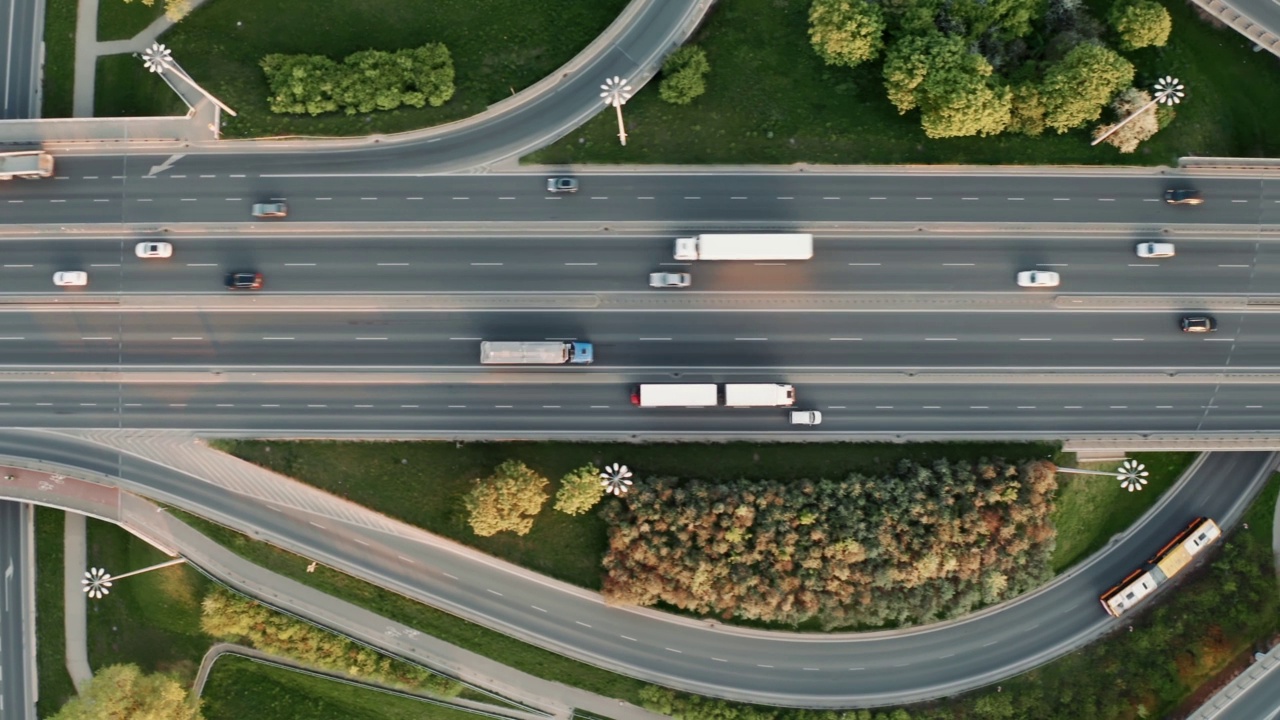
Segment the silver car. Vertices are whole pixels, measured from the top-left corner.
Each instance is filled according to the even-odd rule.
[[[649,275],[649,286],[653,288],[686,288],[691,286],[691,275],[687,273],[654,272]]]
[[[555,193],[575,193],[578,189],[578,182],[576,178],[568,177],[552,177],[547,180],[546,192]]]
[[[273,203],[257,203],[252,206],[252,216],[260,218],[282,218],[287,216],[287,205],[283,202],[275,202]]]

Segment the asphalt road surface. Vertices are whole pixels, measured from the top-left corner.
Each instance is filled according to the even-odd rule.
[[[27,564],[29,547],[24,535],[31,532],[32,513],[31,506],[16,502],[0,501],[0,670],[0,718],[35,718],[32,678],[34,670],[29,664],[34,658],[34,649],[26,647],[27,638],[34,636],[30,629],[35,619],[28,615],[29,606],[24,600],[23,580],[34,574]]]
[[[351,294],[633,292],[669,306],[706,292],[764,295],[784,308],[778,293],[875,294],[902,301],[939,293],[1002,293],[1025,300],[1055,295],[1273,295],[1280,292],[1280,244],[1205,232],[1176,237],[1177,257],[1147,260],[1136,255],[1133,234],[1056,234],[1008,232],[995,237],[983,234],[909,234],[832,232],[818,235],[811,261],[686,262],[673,260],[674,234],[539,232],[521,234],[378,235],[250,234],[242,237],[149,235],[146,239],[171,241],[175,250],[171,259],[139,259],[134,255],[138,239],[109,236],[8,239],[0,267],[0,295],[225,294],[224,280],[228,272],[255,270],[265,274],[265,293],[307,293],[338,297]],[[1059,272],[1063,285],[1050,290],[1017,288],[1015,273],[1033,268]],[[648,273],[661,270],[691,272],[694,286],[688,290],[653,290],[647,286]],[[55,289],[52,274],[65,269],[88,272],[87,288]]]
[[[1212,715],[1214,720],[1275,720],[1280,717],[1280,683],[1276,666],[1273,667],[1255,681],[1251,686],[1231,700],[1230,704]],[[1245,672],[1253,672],[1253,667]]]
[[[1075,382],[1056,384],[1051,376],[1013,383],[994,375],[989,382],[851,382],[851,377],[829,377],[823,382],[766,375],[733,376],[696,373],[630,376],[637,382],[795,381],[798,408],[823,410],[823,424],[817,428],[788,427],[784,408],[636,408],[629,401],[632,384],[607,378],[579,381],[544,375],[540,384],[529,376],[496,371],[467,382],[423,373],[414,382],[336,376],[328,382],[250,377],[244,383],[217,373],[197,374],[199,382],[166,383],[160,376],[131,383],[28,380],[6,384],[0,406],[0,423],[8,427],[190,429],[269,434],[305,432],[317,435],[396,433],[442,436],[614,437],[642,433],[657,437],[702,438],[773,435],[855,437],[892,440],[928,437],[1066,437],[1096,433],[1224,433],[1236,437],[1280,431],[1280,405],[1270,384],[1217,384],[1213,377],[1198,384],[1143,384],[1124,376],[1105,383]]]
[[[58,156],[55,180],[14,182],[4,189],[8,223],[103,223],[250,222],[250,204],[276,198],[290,203],[290,217],[274,224],[309,222],[427,221],[434,222],[589,222],[601,227],[620,222],[662,223],[673,228],[694,223],[755,223],[752,230],[824,227],[871,222],[1058,223],[1117,223],[1143,225],[1215,224],[1242,227],[1280,223],[1280,180],[1210,176],[1178,177],[1156,172],[1128,174],[1013,174],[892,172],[854,175],[791,172],[736,174],[729,172],[590,174],[580,176],[582,190],[572,195],[545,193],[545,173],[444,176],[396,175],[380,163],[417,162],[409,148],[396,150],[401,160],[389,160],[380,150],[360,151],[370,174],[357,176],[342,166],[323,167],[333,154],[312,152],[283,155],[186,155],[150,176],[172,156]],[[1164,190],[1179,187],[1201,188],[1207,201],[1200,207],[1170,206],[1162,201]],[[290,172],[290,163],[316,163],[320,169],[309,173]]]
[[[169,502],[233,518],[329,564],[389,583],[402,591],[568,655],[652,681],[693,691],[770,703],[833,706],[898,703],[950,694],[992,682],[1050,660],[1125,624],[1106,615],[1097,599],[1195,516],[1207,515],[1230,529],[1266,479],[1274,456],[1262,453],[1211,454],[1185,487],[1162,502],[1148,521],[1117,540],[1108,553],[1019,602],[949,624],[929,626],[905,633],[822,636],[740,633],[713,625],[693,627],[652,614],[614,607],[498,563],[475,563],[470,557],[397,534],[386,535],[351,527],[335,520],[294,513],[243,499],[164,467],[93,444],[42,433],[0,434],[0,454],[19,455],[129,478]]]
[[[0,4],[0,41],[5,47],[4,61],[0,63],[3,75],[3,98],[0,102],[0,119],[19,119],[38,118],[41,112],[39,86],[43,49],[43,35],[45,4],[43,0],[3,0]]]

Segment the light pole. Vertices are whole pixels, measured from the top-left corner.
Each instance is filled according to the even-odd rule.
[[[89,569],[81,581],[82,591],[92,599],[100,599],[109,593],[114,581],[138,574],[187,562],[182,557],[174,560],[145,568],[114,577],[101,568],[94,567]]]
[[[1130,492],[1141,490],[1148,482],[1147,478],[1150,473],[1144,469],[1144,465],[1132,459],[1123,462],[1118,472],[1057,467],[1057,473],[1104,475],[1119,478],[1121,487]]]
[[[606,105],[610,105],[616,109],[619,131],[618,135],[622,146],[626,145],[626,135],[621,108],[632,95],[632,88],[627,84],[627,80],[615,76],[608,79],[600,87],[604,90],[601,95]]]
[[[607,467],[600,474],[606,494],[612,494],[616,496],[620,496],[626,493],[633,482],[629,478],[633,475],[627,466],[615,463]]]
[[[1129,122],[1158,103],[1162,103],[1171,106],[1179,103],[1185,94],[1183,91],[1184,87],[1179,80],[1170,76],[1166,76],[1157,81],[1154,86],[1155,94],[1153,100],[1132,113],[1105,133],[1092,141],[1091,146],[1095,146]]]
[[[170,49],[159,43],[153,43],[150,47],[143,51],[144,66],[152,72],[164,76],[164,71],[169,70],[181,77],[205,97],[222,110],[236,117],[236,112],[227,106],[194,81],[180,66],[172,57]]]

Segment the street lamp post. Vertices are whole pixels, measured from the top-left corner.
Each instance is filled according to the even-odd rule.
[[[232,116],[236,116],[236,112],[223,103],[197,83],[188,75],[172,57],[171,50],[160,43],[154,43],[142,53],[145,68],[152,72],[159,74],[163,77],[166,70],[182,78],[218,108]],[[215,138],[217,132],[215,127]]]
[[[1148,482],[1149,471],[1145,471],[1145,465],[1130,459],[1123,462],[1118,472],[1057,467],[1057,472],[1061,473],[1078,474],[1103,475],[1119,478],[1122,489],[1132,492],[1141,490]]]
[[[1172,106],[1180,102],[1185,95],[1183,91],[1184,87],[1178,79],[1166,76],[1156,82],[1154,86],[1155,94],[1151,101],[1132,113],[1105,133],[1092,141],[1091,145],[1095,146],[1145,111],[1160,103]]]
[[[187,562],[182,557],[174,560],[127,573],[117,576],[113,576],[103,569],[95,567],[89,569],[81,581],[83,592],[91,598],[96,600],[102,598],[108,594],[115,581],[128,577]]]
[[[632,88],[627,84],[627,80],[615,76],[608,79],[601,85],[602,91],[601,95],[606,105],[610,105],[616,109],[619,132],[618,135],[622,146],[626,145],[626,135],[621,108],[632,95]]]
[[[611,494],[618,496],[625,494],[633,483],[630,479],[633,473],[624,465],[615,463],[607,467],[600,474],[606,494]]]

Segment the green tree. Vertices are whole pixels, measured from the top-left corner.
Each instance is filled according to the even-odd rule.
[[[499,532],[506,531],[525,536],[532,528],[534,519],[546,501],[548,480],[535,472],[520,461],[508,460],[499,465],[491,476],[482,480],[476,480],[473,489],[464,499],[464,505],[469,515],[468,521],[475,533],[480,536],[491,536]]]
[[[186,690],[175,680],[162,674],[144,675],[138,666],[130,663],[106,666],[97,672],[83,693],[67,702],[50,720],[127,720],[134,719],[177,720],[202,720],[199,700],[190,701]]]
[[[809,13],[809,31],[810,41],[815,51],[827,64],[853,67],[877,57],[884,46],[885,17],[881,5],[863,0],[814,0]]]
[[[592,465],[585,465],[564,476],[560,482],[560,488],[556,495],[555,510],[571,515],[579,515],[588,511],[604,496],[605,491],[600,474],[600,470]]]
[[[1117,92],[1131,84],[1135,73],[1133,65],[1113,50],[1094,44],[1085,44],[1072,49],[1063,59],[1048,70],[1041,88],[1041,97],[1045,107],[1045,124],[1061,133],[1099,118],[1102,108]]]
[[[1031,136],[1041,135],[1045,129],[1045,108],[1040,96],[1039,89],[1035,84],[1028,82],[1015,85],[1011,87],[1011,116],[1007,130]]]
[[[937,32],[924,35],[909,36],[892,46],[886,56],[883,72],[887,95],[902,114],[918,107],[922,110],[922,126],[928,136],[934,138],[998,134],[1006,128],[1010,120],[1010,90],[993,82],[991,65],[981,56],[969,51],[967,42],[962,38],[945,36]]]
[[[686,105],[706,92],[705,76],[711,69],[705,51],[695,45],[687,45],[680,48],[667,57],[663,64],[664,77],[659,86],[659,97],[670,104]]]
[[[1120,49],[1131,50],[1152,46],[1160,47],[1166,44],[1172,29],[1172,20],[1166,8],[1153,0],[1123,0],[1113,5],[1109,15],[1109,21],[1118,34]]]

